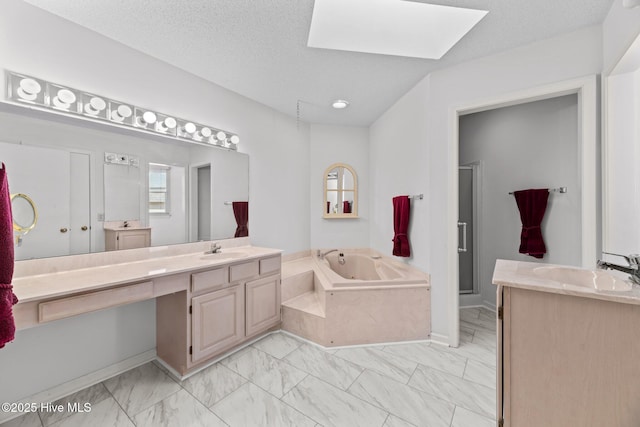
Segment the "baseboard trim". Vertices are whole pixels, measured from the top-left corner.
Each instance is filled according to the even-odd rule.
[[[139,354],[88,374],[62,384],[53,387],[20,400],[21,403],[34,403],[38,404],[52,402],[106,380],[127,371],[156,359],[156,348]],[[23,415],[23,413],[0,413],[0,424]]]
[[[449,347],[450,345],[449,340],[449,336],[447,335],[439,334],[431,332],[431,342],[435,344],[441,345]]]

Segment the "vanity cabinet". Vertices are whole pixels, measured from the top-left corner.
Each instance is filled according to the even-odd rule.
[[[241,261],[235,260],[228,264],[191,274],[191,283],[187,290],[158,298],[156,302],[157,336],[157,356],[167,365],[183,376],[204,365],[213,359],[258,336],[278,326],[280,322],[281,278],[281,256],[277,255],[251,260]]]
[[[109,251],[150,247],[151,243],[151,228],[122,228],[118,229],[105,229],[105,247],[106,251]]]
[[[245,292],[246,298],[246,335],[250,336],[267,329],[280,321],[280,276],[278,275],[252,281],[245,284],[246,288]]]
[[[503,318],[498,325],[498,420],[502,415],[504,427],[539,427],[596,426],[635,427],[640,425],[640,327],[640,305],[599,299],[503,286],[498,286],[498,306]]]
[[[245,301],[244,288],[240,283],[232,287],[208,293],[192,299],[192,314],[191,318],[192,334],[192,362],[196,363],[240,343],[245,338],[245,319],[243,306]]]

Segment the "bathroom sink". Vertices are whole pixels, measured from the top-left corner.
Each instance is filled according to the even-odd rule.
[[[216,253],[205,254],[199,258],[205,260],[233,259],[246,258],[249,254],[242,252],[220,252]]]
[[[533,269],[533,273],[538,277],[570,285],[584,287],[604,291],[630,291],[632,288],[632,283],[628,280],[622,279],[604,270],[589,270],[576,268],[555,266],[546,266],[544,267],[538,267]]]

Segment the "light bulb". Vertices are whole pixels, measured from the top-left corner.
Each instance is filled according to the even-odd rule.
[[[183,131],[188,134],[192,134],[196,132],[197,128],[195,124],[190,122],[189,122],[185,124],[183,128]]]
[[[102,98],[98,97],[92,97],[89,102],[85,106],[85,112],[90,115],[97,115],[106,108],[106,102]]]
[[[220,141],[224,141],[226,138],[226,133],[222,131],[220,131],[216,133],[216,139],[218,139]]]
[[[205,138],[208,138],[212,136],[212,132],[210,128],[206,127],[204,127],[200,130],[200,134]]]
[[[176,127],[177,123],[175,119],[171,117],[166,117],[163,121],[159,123],[159,127],[161,131],[166,131],[170,129],[174,129]]]
[[[54,106],[63,109],[68,109],[71,105],[77,99],[75,94],[71,90],[65,89],[61,89],[57,91],[57,95],[53,98],[53,102]]]
[[[119,105],[116,109],[111,112],[111,119],[114,121],[118,122],[122,122],[127,118],[131,117],[131,116],[133,112],[131,108],[127,105]]]
[[[16,91],[21,99],[29,101],[35,100],[42,89],[41,85],[35,80],[30,78],[23,78],[20,82],[19,86]]]
[[[239,137],[236,135],[232,135],[229,140],[232,144],[237,145],[239,142]]]
[[[156,114],[150,111],[147,111],[142,115],[142,119],[144,123],[148,124],[152,124],[156,122],[157,118]]]

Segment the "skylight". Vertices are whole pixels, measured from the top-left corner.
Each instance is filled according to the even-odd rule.
[[[439,59],[448,51],[486,15],[488,11],[436,5],[400,0],[315,0],[314,8],[308,42],[309,47],[430,59]]]

